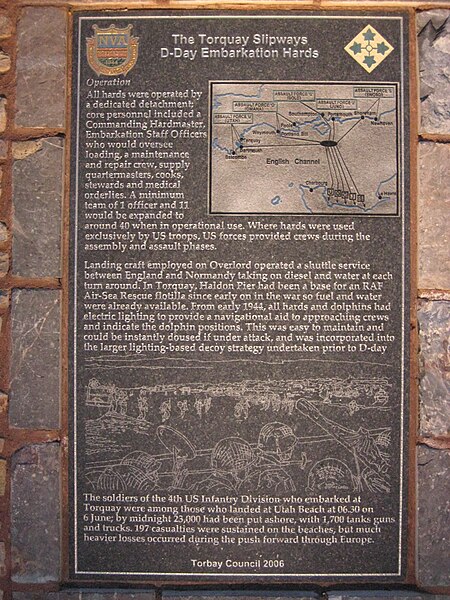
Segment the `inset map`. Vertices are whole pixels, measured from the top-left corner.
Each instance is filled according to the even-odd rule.
[[[399,207],[399,146],[397,85],[393,83],[353,83],[277,82],[264,83],[242,82],[210,82],[210,213],[215,214],[322,214],[345,215],[397,215]]]

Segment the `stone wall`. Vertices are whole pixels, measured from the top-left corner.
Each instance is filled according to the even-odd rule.
[[[64,379],[61,367],[61,312],[64,305],[65,284],[62,248],[65,138],[67,133],[65,113],[66,49],[67,18],[71,3],[67,0],[0,0],[0,320],[0,593],[8,600],[69,600],[82,597],[86,600],[151,600],[162,595],[193,597],[193,592],[105,590],[61,590],[63,537],[60,514],[64,485],[62,465],[66,457],[67,442],[63,427],[65,411],[61,401]],[[450,400],[450,359],[449,355],[450,301],[449,231],[450,213],[450,3],[344,0],[337,4],[329,0],[299,1],[289,3],[297,8],[359,8],[410,7],[415,14],[417,28],[420,111],[418,144],[418,286],[417,313],[420,343],[418,384],[420,403],[417,438],[418,505],[416,522],[409,524],[417,535],[416,585],[389,591],[317,589],[265,593],[232,591],[213,594],[228,597],[310,598],[328,595],[333,600],[352,600],[358,598],[450,598]],[[115,2],[115,8],[150,6],[141,1]],[[181,5],[175,0],[161,0],[152,6],[168,8]],[[213,593],[197,592],[196,599],[209,598]],[[94,3],[82,0],[76,5],[91,8]],[[106,0],[98,0],[97,9],[107,5]]]

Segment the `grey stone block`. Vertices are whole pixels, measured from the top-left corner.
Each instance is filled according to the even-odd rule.
[[[59,444],[49,443],[40,445],[31,445],[20,450],[12,457],[11,496],[11,536],[12,578],[16,583],[40,583],[58,580],[60,575],[60,535],[59,531],[60,513],[60,451]]]
[[[419,216],[418,227],[419,249],[419,276],[418,287],[424,289],[450,289],[450,258],[448,250],[450,243],[450,237],[448,225],[450,218],[450,145],[430,142],[424,142],[419,145]]]
[[[135,600],[154,600],[156,596],[155,597],[155,592],[152,591],[140,593],[130,593],[124,590],[122,591],[116,592],[114,596],[114,600],[128,600],[126,599]]]
[[[105,590],[103,591],[84,589],[78,590],[66,590],[58,592],[53,592],[49,593],[45,596],[45,600],[155,600],[155,595],[154,591],[146,592],[120,591],[115,591]],[[17,598],[14,596],[13,600],[41,600],[41,598]]]
[[[5,544],[4,542],[0,542],[0,577],[5,577],[6,575],[6,555]]]
[[[63,186],[63,141],[58,138],[48,138],[34,146],[35,150],[29,154],[23,146],[14,147],[14,153],[25,157],[21,160],[15,160],[13,168],[13,203],[14,209],[12,270],[14,274],[26,277],[43,277],[48,276],[59,277],[61,272],[60,250],[61,246],[61,213]]]
[[[445,596],[434,595],[410,591],[401,592],[397,591],[389,591],[356,591],[355,592],[347,591],[341,593],[337,591],[329,594],[327,594],[329,600],[437,600],[444,599]]]
[[[65,103],[66,30],[65,10],[51,7],[30,7],[23,10],[18,26],[17,63],[17,72],[16,125],[31,127],[62,127],[64,123]]]
[[[421,130],[428,133],[450,133],[450,79],[448,75],[448,67],[450,59],[450,10],[440,9],[427,11],[418,14],[417,20],[418,32],[420,83],[421,118]]]
[[[96,592],[87,590],[82,592],[82,600],[155,600],[155,592],[143,592],[143,593],[128,591],[123,590],[123,591],[109,592],[105,590],[105,592]]]
[[[236,591],[234,592],[221,592],[211,593],[199,592],[196,594],[185,592],[181,592],[163,591],[163,600],[318,600],[321,596],[312,592],[305,592],[299,591],[294,594],[287,593],[281,594],[268,591],[265,593],[260,592],[248,593]]]
[[[9,414],[11,426],[23,428],[48,429],[59,427],[59,414],[60,380],[59,369],[60,347],[59,341],[60,327],[60,292],[50,290],[18,290],[12,294],[12,343],[11,382],[9,398]]]
[[[450,586],[450,563],[448,555],[449,543],[450,519],[450,452],[443,450],[436,450],[421,446],[419,450],[418,463],[418,508],[418,581],[421,586]]]
[[[421,301],[418,308],[420,350],[420,430],[423,435],[444,435],[450,432],[450,360],[448,344],[450,337],[450,302],[442,301],[427,302]]]

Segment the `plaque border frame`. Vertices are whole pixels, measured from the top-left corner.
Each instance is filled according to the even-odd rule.
[[[232,589],[238,586],[266,592],[295,589],[319,591],[332,588],[373,589],[406,589],[416,584],[417,475],[418,413],[418,349],[417,300],[419,293],[417,286],[418,237],[417,226],[419,117],[418,70],[418,51],[416,46],[415,13],[414,7],[402,5],[400,0],[395,5],[357,8],[337,2],[331,6],[322,7],[313,2],[308,5],[298,5],[295,1],[282,3],[249,1],[242,4],[226,0],[222,3],[196,0],[192,5],[186,0],[168,0],[163,6],[155,0],[144,0],[139,6],[133,6],[126,10],[115,2],[100,4],[96,2],[89,6],[74,4],[69,7],[67,22],[68,28],[66,58],[66,107],[65,130],[67,134],[64,153],[64,195],[62,213],[62,272],[61,283],[62,301],[61,320],[62,324],[61,347],[61,452],[62,460],[61,483],[61,581],[66,585],[92,584],[96,587],[115,587],[126,582],[127,587],[134,589],[154,588],[159,589]],[[92,577],[70,577],[70,521],[73,517],[70,510],[70,451],[69,343],[71,336],[69,331],[71,294],[70,283],[70,246],[71,164],[73,142],[72,134],[75,117],[72,113],[74,69],[73,58],[75,17],[83,13],[104,12],[106,18],[117,18],[117,12],[132,17],[148,18],[153,11],[155,18],[167,16],[168,11],[190,13],[183,18],[198,18],[195,12],[211,11],[206,17],[213,17],[214,13],[239,13],[238,18],[255,11],[259,14],[276,10],[280,18],[305,17],[301,13],[317,12],[317,16],[340,18],[339,12],[361,18],[363,14],[380,17],[389,13],[405,16],[405,29],[400,36],[407,35],[409,73],[404,73],[404,81],[409,83],[409,105],[403,101],[401,107],[404,113],[409,109],[409,147],[403,146],[404,157],[409,159],[409,189],[403,187],[403,202],[407,201],[409,191],[409,222],[404,222],[402,234],[409,225],[410,236],[409,259],[409,299],[410,312],[409,335],[409,378],[410,382],[409,405],[409,428],[405,423],[401,432],[409,431],[408,445],[402,456],[408,475],[408,482],[403,494],[408,494],[405,514],[405,575],[375,575],[371,574],[335,575],[272,574],[260,575],[162,574],[111,573],[111,578],[98,578],[91,572]],[[403,322],[402,337],[407,337],[407,323]],[[406,298],[408,289],[403,285],[401,297]],[[405,498],[400,495],[400,511]],[[399,560],[401,572],[401,548],[399,548]],[[229,17],[225,14],[219,14],[216,18]],[[404,339],[402,346],[402,355],[406,344]],[[403,309],[402,321],[407,320]],[[399,97],[402,103],[403,86]],[[149,15],[143,16],[142,11],[148,11]],[[272,579],[268,583],[260,578]],[[407,245],[401,244],[404,253]],[[113,11],[116,17],[108,16]],[[402,376],[402,388],[405,380]]]

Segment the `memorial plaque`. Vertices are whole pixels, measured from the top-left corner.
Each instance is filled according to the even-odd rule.
[[[74,16],[72,110],[70,232],[69,383],[71,407],[70,518],[70,576],[71,580],[224,583],[350,582],[400,582],[406,578],[407,435],[409,394],[409,177],[408,16],[401,12],[145,12],[76,12]]]

